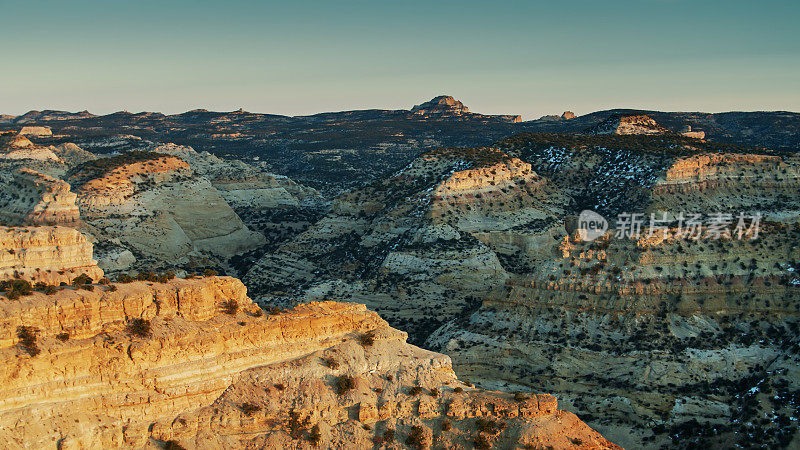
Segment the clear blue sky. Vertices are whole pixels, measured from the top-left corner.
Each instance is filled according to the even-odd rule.
[[[691,111],[760,110],[800,110],[800,1],[705,0],[433,1],[191,1],[74,1],[1,0],[0,113],[15,114],[46,108],[110,113],[117,110],[179,112],[195,108],[298,114],[365,108],[406,108],[439,94],[453,95],[476,112],[522,114],[526,120],[568,109],[581,113],[616,107]]]

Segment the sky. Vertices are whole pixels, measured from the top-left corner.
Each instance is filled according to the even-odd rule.
[[[356,109],[406,109],[440,94],[453,95],[476,113],[521,114],[525,120],[569,110],[579,114],[618,107],[678,111],[782,110],[800,111],[800,39],[797,34],[800,1],[707,0],[431,1],[244,1],[240,0],[82,1],[0,0],[0,113],[17,115],[33,109],[87,110],[98,115],[121,110],[175,113],[197,108],[226,111],[242,108],[248,111],[293,115]]]

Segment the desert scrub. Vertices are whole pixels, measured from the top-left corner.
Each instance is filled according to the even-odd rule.
[[[373,345],[375,340],[375,333],[374,331],[370,331],[368,332],[363,334],[359,336],[359,343],[364,347],[369,347]]]
[[[340,365],[338,361],[333,357],[329,357],[321,358],[324,365],[333,370],[334,370],[338,369]]]
[[[77,286],[90,285],[94,282],[93,281],[91,277],[90,277],[85,273],[78,276],[72,280],[72,284]]]
[[[4,291],[7,298],[11,300],[15,300],[23,296],[29,295],[33,292],[32,285],[28,281],[20,279],[14,279],[12,280],[0,281],[0,290]]]
[[[262,409],[259,405],[253,403],[247,402],[240,404],[239,408],[245,415],[249,417],[251,416]]]
[[[308,436],[307,441],[313,446],[318,446],[321,440],[321,433],[319,425],[315,424],[311,429]]]
[[[17,328],[17,335],[20,340],[20,345],[31,357],[38,355],[40,352],[36,342],[36,330],[34,327],[26,326],[21,326]]]
[[[411,388],[410,388],[408,392],[409,395],[414,396],[421,394],[422,390],[423,389],[419,386],[415,386]]]
[[[412,426],[409,434],[405,441],[406,445],[414,449],[418,449],[420,450],[426,447],[425,445],[424,430],[421,426]]]
[[[151,336],[151,326],[150,321],[142,318],[136,318],[131,320],[127,327],[128,333],[134,336],[145,338]]]
[[[355,387],[355,380],[353,377],[346,375],[342,375],[336,379],[335,386],[336,393],[341,396],[354,389]]]
[[[224,313],[230,315],[234,315],[238,312],[239,304],[235,300],[231,299],[220,303],[220,310]]]
[[[182,446],[175,440],[170,440],[166,441],[164,446],[164,450],[186,450],[186,448]]]
[[[481,435],[479,435],[473,438],[473,444],[475,449],[478,450],[489,450],[491,447],[491,445],[485,436]]]

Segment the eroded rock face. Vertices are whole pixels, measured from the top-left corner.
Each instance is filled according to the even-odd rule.
[[[699,444],[726,447],[749,444],[757,417],[769,417],[768,423],[759,426],[759,442],[778,447],[797,446],[796,428],[787,425],[799,411],[797,402],[780,400],[799,393],[796,344],[800,341],[800,280],[797,275],[798,265],[800,172],[796,157],[789,155],[703,152],[678,140],[671,154],[659,149],[660,140],[618,138],[596,143],[591,138],[573,148],[550,145],[505,148],[523,159],[580,203],[576,209],[595,208],[611,219],[624,211],[675,219],[679,212],[733,212],[732,229],[738,211],[764,215],[758,238],[729,236],[696,240],[677,238],[674,222],[666,227],[667,236],[615,239],[609,235],[584,243],[573,230],[558,241],[543,239],[535,263],[522,251],[501,260],[511,274],[503,286],[488,294],[478,310],[439,329],[425,345],[451,355],[458,375],[480,381],[482,387],[516,389],[526,386],[558,394],[564,405],[615,442],[633,448]],[[619,142],[638,149],[615,148]]]
[[[58,285],[63,282],[69,284],[79,275],[85,274],[97,281],[103,277],[103,272],[98,266],[92,255],[93,246],[84,235],[74,229],[65,227],[0,227],[0,280],[18,278],[27,280],[33,283],[40,282],[47,284]]]
[[[279,296],[309,287],[314,283],[327,282],[304,294],[311,298],[356,299],[377,310],[392,323],[409,331],[415,343],[444,321],[454,317],[507,279],[508,275],[497,254],[517,249],[507,245],[509,241],[519,241],[531,255],[537,253],[541,236],[558,235],[556,215],[565,199],[559,192],[531,170],[530,165],[492,148],[444,149],[428,152],[388,179],[341,196],[334,203],[331,212],[307,231],[282,246],[278,252],[264,257],[245,276],[246,283],[260,296]]]
[[[141,254],[158,262],[187,263],[190,253],[199,251],[226,258],[261,245],[264,240],[263,236],[248,229],[209,181],[203,177],[195,177],[188,163],[179,158],[171,156],[157,156],[141,161],[123,164],[97,177],[82,179],[80,173],[72,176],[77,184],[78,203],[83,218],[105,240],[117,239],[132,247]]]
[[[464,443],[476,437],[475,418],[504,421],[502,431],[484,433],[486,439],[498,443],[545,443],[561,449],[579,441],[588,448],[616,448],[569,413],[558,410],[554,396],[526,394],[514,399],[510,394],[482,391],[465,386],[456,379],[448,357],[405,344],[405,334],[393,329],[362,305],[327,302],[307,304],[276,315],[266,315],[247,298],[244,287],[238,280],[221,276],[161,283],[138,282],[97,287],[91,291],[65,288],[50,296],[39,293],[0,303],[0,380],[0,436],[11,446],[51,445],[63,448],[139,446],[172,440],[188,447],[257,445],[273,448],[302,445],[316,424],[324,447],[350,448],[367,446],[378,432],[393,427],[401,440],[418,425],[421,440]],[[30,341],[20,343],[19,326],[34,327],[36,354],[32,356]],[[439,432],[445,418],[453,425],[449,432]],[[408,392],[419,384],[421,393]]]
[[[8,224],[18,225],[25,224],[60,224],[77,225],[80,217],[79,209],[76,204],[77,196],[71,189],[69,184],[61,180],[28,168],[11,168],[0,172],[0,217]]]

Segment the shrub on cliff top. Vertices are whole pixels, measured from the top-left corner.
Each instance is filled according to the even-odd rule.
[[[136,280],[134,278],[127,274],[122,274],[117,277],[117,282],[120,283],[130,283]]]

